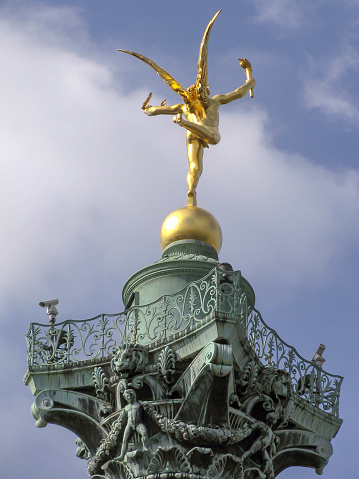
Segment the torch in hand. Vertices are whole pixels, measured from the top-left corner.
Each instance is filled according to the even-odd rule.
[[[251,78],[252,80],[252,67],[250,62],[245,58],[243,59],[238,59],[242,68],[245,69],[247,81],[249,81]],[[253,89],[251,89],[249,90],[250,96],[252,99],[253,97]]]

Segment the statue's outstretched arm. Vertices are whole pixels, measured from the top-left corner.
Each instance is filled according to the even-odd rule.
[[[162,115],[160,114],[167,115],[172,115],[183,112],[183,109],[184,105],[182,104],[175,104],[177,105],[167,106],[168,105],[160,106],[148,106],[144,108],[144,111],[146,115],[151,116]]]
[[[244,96],[252,89],[255,87],[256,83],[254,79],[253,77],[252,79],[248,80],[245,84],[241,86],[232,92],[222,95],[214,95],[212,99],[218,101],[218,103],[222,104],[226,104],[243,97]]]

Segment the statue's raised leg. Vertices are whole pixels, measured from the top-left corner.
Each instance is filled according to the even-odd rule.
[[[195,135],[199,139],[201,139],[204,143],[204,145],[208,147],[208,143],[214,145],[220,142],[220,135],[217,128],[209,128],[206,126],[183,119],[182,115],[183,114],[179,113],[173,117],[173,122],[179,125]]]

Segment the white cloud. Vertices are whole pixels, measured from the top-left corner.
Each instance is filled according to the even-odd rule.
[[[359,56],[355,50],[349,46],[345,46],[339,54],[316,64],[312,58],[310,67],[311,75],[306,78],[304,82],[303,100],[305,105],[308,109],[318,109],[330,118],[335,120],[340,119],[352,124],[357,125],[359,117],[359,105],[356,84],[353,80],[355,72],[359,69]]]
[[[305,104],[308,109],[320,109],[325,114],[333,119],[343,119],[351,123],[357,121],[359,117],[359,111],[356,105],[352,103],[345,91],[342,93],[338,93],[338,86],[333,84],[326,79],[306,79],[304,86],[304,91],[303,96],[305,99]]]
[[[115,274],[123,258],[146,262],[150,250],[158,257],[160,253],[157,241],[160,224],[167,214],[185,202],[186,157],[183,131],[173,124],[170,117],[147,118],[138,108],[147,94],[147,90],[124,95],[115,85],[121,85],[121,76],[116,78],[108,65],[61,42],[48,44],[39,33],[46,27],[18,29],[16,23],[2,21],[0,27],[7,44],[0,46],[3,63],[8,66],[0,79],[0,92],[5,121],[1,125],[1,156],[6,159],[1,176],[3,250],[7,253],[0,277],[3,303],[17,291],[24,288],[31,296],[48,276],[51,285],[78,281],[86,297],[86,287],[94,288],[99,276]],[[259,110],[246,113],[227,114],[224,106],[221,121],[222,143],[206,152],[204,173],[199,186],[199,205],[223,211],[217,216],[225,230],[225,244],[233,245],[237,235],[246,252],[245,269],[262,273],[276,268],[279,282],[301,284],[309,273],[323,277],[339,252],[339,243],[357,235],[354,219],[357,215],[358,185],[357,173],[348,171],[340,175],[314,165],[300,156],[276,149],[271,143],[266,115]],[[213,190],[222,198],[219,205],[211,199]]]
[[[256,20],[261,23],[267,22],[271,22],[288,29],[298,27],[304,17],[303,14],[302,9],[295,0],[254,0],[254,4],[257,11]]]
[[[207,173],[206,183],[216,184],[216,199],[220,198],[218,207],[215,202],[210,206],[218,211],[217,216],[224,230],[224,252],[238,250],[237,268],[241,268],[244,274],[250,271],[257,281],[266,282],[268,294],[281,287],[284,294],[308,282],[308,278],[320,284],[330,272],[334,270],[347,248],[353,247],[359,239],[359,226],[356,219],[359,215],[359,175],[357,171],[333,172],[323,167],[317,166],[299,155],[279,150],[271,143],[266,115],[258,110],[246,115],[222,114],[221,126],[223,131],[220,158],[206,159]]]
[[[60,39],[48,45],[46,31],[41,35],[43,27],[35,18],[36,27],[2,20],[0,24],[1,35],[7,40],[0,47],[4,69],[0,81],[0,94],[3,118],[0,128],[2,167],[1,179],[2,231],[2,251],[6,253],[0,275],[2,303],[24,285],[21,278],[32,277],[30,289],[41,283],[46,275],[60,279],[61,273],[81,258],[85,263],[79,273],[93,272],[93,263],[85,258],[96,256],[98,262],[106,269],[121,250],[126,257],[126,244],[122,239],[136,233],[135,224],[142,224],[145,230],[149,231],[154,210],[146,199],[155,191],[160,191],[161,173],[150,180],[153,172],[159,172],[160,155],[171,150],[170,140],[162,139],[162,146],[157,145],[160,135],[155,125],[138,109],[148,92],[136,92],[125,98],[113,85],[115,81],[112,72],[106,65],[67,47]],[[168,164],[161,167],[164,175],[172,169]],[[144,210],[144,217],[139,220],[140,210]],[[50,15],[53,22],[57,9]],[[78,274],[74,267],[74,278]]]

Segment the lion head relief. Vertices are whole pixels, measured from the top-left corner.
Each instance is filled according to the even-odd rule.
[[[133,376],[138,373],[144,371],[149,361],[148,353],[147,349],[143,346],[136,344],[125,344],[116,350],[113,355],[111,361],[111,367],[113,372],[121,378],[126,379]]]

